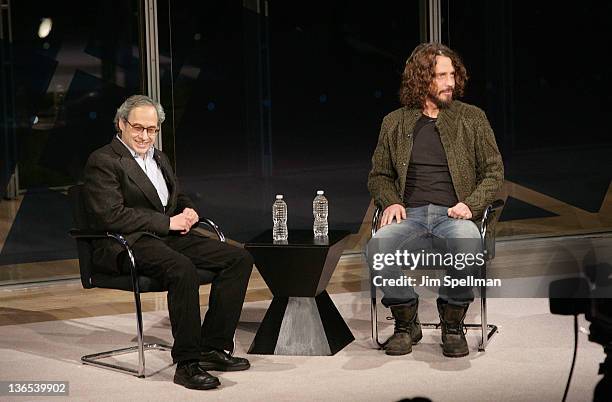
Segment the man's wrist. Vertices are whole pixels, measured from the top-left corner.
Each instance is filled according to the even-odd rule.
[[[476,206],[468,201],[464,201],[460,202],[463,203],[469,210],[472,215],[472,218],[475,218],[477,214],[476,215],[477,209],[476,211]]]

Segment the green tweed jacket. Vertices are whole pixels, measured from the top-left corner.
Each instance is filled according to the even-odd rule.
[[[503,184],[504,170],[502,159],[497,146],[493,132],[484,112],[478,107],[454,100],[449,107],[440,111],[436,123],[447,158],[449,169],[457,199],[467,205],[473,213],[473,220],[480,218],[486,206],[492,202]],[[422,110],[403,107],[388,114],[383,120],[377,145],[372,158],[372,167],[368,179],[368,188],[377,206],[384,209],[393,204],[403,204],[406,175],[410,159],[413,142],[413,132],[415,124],[422,114]]]

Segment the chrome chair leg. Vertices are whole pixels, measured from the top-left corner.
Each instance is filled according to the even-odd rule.
[[[484,352],[489,342],[493,337],[499,330],[497,326],[493,324],[488,324],[487,318],[486,293],[486,288],[482,286],[481,291],[481,323],[480,327],[482,336],[482,340],[479,346],[478,350]]]
[[[145,378],[145,372],[140,373],[140,366],[138,370],[127,367],[121,365],[108,363],[99,361],[101,359],[129,353],[140,352],[142,346],[136,346],[113,350],[82,356],[81,361],[85,364],[99,367],[109,369],[127,374],[133,375],[140,378]],[[147,350],[155,350],[170,351],[173,347],[163,344],[143,344],[142,347],[143,352]]]
[[[145,350],[157,350],[170,351],[173,347],[163,344],[145,344],[144,341],[142,317],[142,312],[140,294],[133,255],[130,248],[126,248],[132,265],[131,274],[133,291],[136,309],[137,327],[137,339],[138,345],[136,346],[118,349],[82,356],[81,361],[85,364],[113,370],[143,378],[146,376],[145,369]],[[98,360],[110,357],[134,352],[138,352],[138,366],[137,370],[116,364],[107,363]]]
[[[378,335],[377,307],[376,295],[376,291],[374,288],[373,293],[373,297],[371,297],[371,326],[373,346],[378,349],[383,349],[384,344],[380,342]]]
[[[144,342],[140,296],[138,293],[134,292],[136,304],[137,326],[137,335],[138,345],[99,353],[82,356],[81,361],[86,364],[116,371],[136,376],[140,378],[145,378],[145,350],[154,350],[171,351],[172,347],[165,344],[149,344]],[[100,361],[101,359],[136,352],[138,353],[138,366],[136,370],[125,366]]]
[[[145,374],[144,340],[142,318],[142,312],[139,288],[138,279],[135,267],[136,267],[133,255],[130,249],[127,249],[132,266],[131,275],[136,310],[137,322],[137,330],[138,352],[138,377],[144,378]]]
[[[481,289],[481,327],[481,331],[482,341],[479,347],[479,351],[485,351],[488,342],[487,329],[487,323],[486,300],[486,286],[482,286]]]

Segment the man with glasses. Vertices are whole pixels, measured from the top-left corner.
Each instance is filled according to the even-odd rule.
[[[140,273],[158,280],[168,288],[168,307],[174,341],[172,356],[177,366],[173,382],[194,389],[212,389],[220,384],[218,379],[205,370],[232,371],[246,370],[251,366],[247,359],[234,357],[225,351],[234,351],[233,338],[241,311],[253,263],[252,256],[244,250],[195,233],[191,230],[200,220],[195,206],[189,198],[179,190],[178,182],[167,156],[153,147],[155,140],[165,116],[162,106],[147,96],[135,95],[128,98],[118,109],[114,120],[117,132],[111,143],[93,152],[88,159],[84,172],[85,196],[94,229],[122,233],[132,248]],[[125,251],[116,243],[106,239],[96,242],[93,257],[96,269],[108,274],[130,273]],[[207,311],[204,321],[200,326],[199,280],[196,268],[215,272]]]

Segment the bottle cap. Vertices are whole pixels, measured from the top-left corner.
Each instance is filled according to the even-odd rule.
[[[277,200],[281,200],[283,199],[283,195],[281,194],[277,194],[276,197]]]
[[[317,190],[317,195],[323,195],[324,193],[324,191],[322,190]]]

